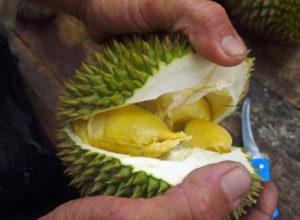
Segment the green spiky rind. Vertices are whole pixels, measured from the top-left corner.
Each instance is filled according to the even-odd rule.
[[[245,60],[245,61],[249,66],[249,68],[247,73],[247,77],[245,81],[243,82],[244,84],[244,91],[240,94],[239,98],[239,102],[247,95],[248,91],[248,89],[247,89],[249,85],[252,73],[254,70],[254,68],[255,58],[251,58],[247,57]]]
[[[57,136],[61,141],[59,145],[60,149],[58,155],[66,167],[65,174],[66,174],[72,177],[71,186],[78,188],[82,196],[109,195],[132,198],[150,198],[154,196],[162,195],[173,186],[161,179],[156,178],[142,171],[134,172],[132,166],[123,165],[119,159],[109,156],[83,149],[72,140],[68,136],[64,129],[60,129]],[[253,180],[251,190],[242,203],[225,219],[239,219],[242,215],[246,213],[246,207],[251,207],[256,203],[259,193],[262,188],[261,184],[262,178],[255,173],[252,173],[252,178]],[[251,158],[247,155],[250,164]],[[244,149],[241,150],[245,153]]]
[[[135,172],[132,166],[127,166],[122,164],[119,159],[109,156],[83,149],[68,137],[64,130],[60,130],[57,136],[61,141],[59,145],[60,149],[58,155],[66,167],[65,174],[70,175],[72,178],[70,185],[79,189],[82,196],[103,195],[112,195],[124,197],[135,198],[139,197],[148,198],[155,196],[164,194],[167,190],[171,188],[171,185],[163,180],[154,177],[142,171]]]
[[[264,180],[257,174],[257,169],[253,167],[255,172],[251,173],[252,179],[252,184],[250,192],[247,195],[244,199],[242,203],[228,216],[224,219],[229,220],[238,220],[242,215],[247,214],[246,208],[249,207],[253,207],[256,203],[260,192],[263,188],[261,184]],[[247,158],[249,163],[252,164],[251,162],[251,158],[247,153],[247,149],[245,148],[241,148],[242,152],[245,153],[246,157]]]
[[[108,47],[104,51],[102,55],[97,54],[95,61],[87,65],[83,64],[81,70],[78,70],[73,79],[67,84],[67,88],[60,100],[59,109],[60,124],[57,136],[60,141],[60,151],[58,155],[61,159],[67,168],[65,172],[73,178],[70,184],[79,189],[82,196],[95,195],[113,195],[132,198],[139,197],[149,198],[155,196],[163,194],[173,186],[162,180],[154,177],[142,171],[134,172],[133,167],[122,165],[119,159],[87,150],[83,149],[68,137],[64,129],[69,126],[71,122],[79,118],[85,118],[94,113],[121,105],[129,98],[133,95],[136,90],[143,86],[148,79],[157,72],[160,66],[170,63],[173,60],[193,52],[191,47],[186,38],[178,35],[173,35],[160,38],[152,34],[143,41],[141,38],[125,39],[122,43],[115,41]],[[259,178],[256,174],[253,174],[253,184],[251,192],[245,199],[241,205],[227,218],[232,219],[238,219],[245,211],[244,207],[254,205],[260,189]]]
[[[253,180],[250,192],[247,195],[241,204],[228,216],[224,219],[233,220],[238,220],[242,215],[247,214],[246,208],[249,207],[253,207],[256,203],[259,196],[259,192],[264,188],[261,185],[261,181],[262,181],[261,177],[254,173],[252,175],[252,180]]]
[[[250,30],[254,31],[267,40],[279,44],[300,44],[300,0],[279,0],[275,1],[267,0],[251,0],[237,1],[225,0],[224,2],[226,7],[229,11],[233,18],[241,25],[245,27]]]
[[[94,61],[88,64],[82,64],[81,69],[76,71],[76,73],[66,86],[66,90],[60,98],[58,109],[60,121],[68,122],[73,121],[79,118],[85,118],[94,113],[124,104],[138,89],[142,87],[151,76],[155,75],[162,65],[166,65],[170,63],[175,59],[193,52],[192,48],[186,37],[178,34],[160,36],[156,35],[150,35],[145,38],[135,36],[131,38],[126,38],[122,41],[112,41],[101,53],[97,53]]]

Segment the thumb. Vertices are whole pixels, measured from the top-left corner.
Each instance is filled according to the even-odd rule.
[[[145,23],[153,25],[151,27],[157,27],[169,30],[170,31],[179,31],[187,35],[194,48],[201,56],[218,64],[225,66],[230,66],[235,65],[241,62],[247,54],[247,49],[243,42],[232,25],[223,7],[214,1],[204,0],[192,0],[188,1],[182,0],[173,1],[165,0],[155,1],[151,0],[149,1],[145,0],[142,2],[148,2],[147,7],[143,10],[144,18],[147,22]]]
[[[224,66],[228,66],[235,65],[239,63],[244,59],[247,54],[247,49],[243,42],[232,25],[223,7],[215,2],[211,1],[205,1],[205,3],[194,6],[194,10],[198,10],[197,16],[191,17],[187,17],[184,21],[176,24],[178,29],[187,34],[196,51],[204,57],[214,62]]]
[[[168,191],[165,195],[155,197],[151,199],[128,199],[109,196],[104,196],[88,197],[71,201],[60,206],[42,218],[44,220],[51,219],[65,220],[70,219],[74,220],[79,219],[154,219],[198,219],[209,220],[222,219],[228,215],[242,200],[250,190],[252,179],[250,174],[241,164],[233,162],[222,162],[222,163],[206,166],[193,172],[179,185]]]
[[[186,216],[187,212],[191,219],[222,219],[229,215],[240,203],[250,190],[252,182],[251,174],[241,164],[233,162],[223,162],[216,164],[207,166],[193,172],[178,186],[168,192],[165,199],[170,199],[174,205],[173,210],[184,212],[186,214],[180,213],[178,215]]]
[[[232,25],[223,7],[215,2],[207,0],[192,0],[188,1],[184,0],[116,0],[112,1],[104,0],[88,0],[86,1],[79,1],[78,12],[78,16],[86,25],[87,30],[92,38],[97,41],[103,41],[110,35],[114,34],[129,33],[138,33],[162,30],[181,32],[187,36],[195,49],[201,56],[220,65],[229,66],[235,65],[243,61],[248,51]]]

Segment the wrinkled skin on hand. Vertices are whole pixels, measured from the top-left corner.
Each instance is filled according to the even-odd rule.
[[[44,4],[61,11],[66,12],[75,16],[82,20],[85,25],[88,32],[93,39],[98,42],[103,42],[112,35],[131,33],[143,33],[164,30],[172,32],[180,32],[184,34],[188,37],[196,51],[205,58],[218,64],[225,66],[230,66],[238,64],[247,56],[247,49],[231,23],[223,7],[214,1],[204,0],[112,0],[62,0],[58,1],[48,0],[30,0],[39,4]]]
[[[251,177],[247,170],[240,164],[232,162],[223,162],[221,163],[207,166],[194,171],[179,185],[168,191],[165,195],[152,198],[153,199],[130,199],[107,196],[88,197],[71,201],[60,206],[53,211],[40,219],[45,220],[52,219],[61,220],[59,219],[68,220],[103,219],[160,219],[169,220],[178,219],[198,219],[207,220],[222,219],[228,215],[241,201],[250,189],[251,183]],[[253,219],[266,220],[270,219],[277,203],[277,194],[276,187],[270,183],[265,183],[264,188],[257,204],[243,219]],[[240,178],[235,179],[237,173]]]
[[[160,30],[167,30],[173,32],[181,32],[188,36],[192,44],[199,54],[207,59],[226,66],[234,65],[240,63],[245,57],[247,53],[246,48],[231,23],[224,9],[218,4],[212,1],[204,0],[193,0],[189,1],[183,0],[124,0],[116,0],[112,1],[102,0],[88,0],[88,3],[81,1],[78,14],[82,21],[86,24],[87,30],[94,39],[101,42],[111,35],[127,33],[141,33]]]

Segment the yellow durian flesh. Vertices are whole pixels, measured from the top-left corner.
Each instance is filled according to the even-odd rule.
[[[138,87],[132,90],[132,96],[125,98],[123,105],[138,105],[143,107],[157,116],[175,133],[168,121],[169,118],[175,122],[183,120],[178,123],[181,130],[186,122],[180,117],[185,118],[184,114],[176,113],[177,109],[184,108],[189,105],[191,105],[203,97],[209,106],[210,120],[218,123],[232,112],[240,97],[249,75],[247,73],[252,64],[251,60],[243,63],[235,67],[222,67],[203,60],[195,54],[191,54],[174,60],[170,64],[159,66],[159,69],[144,82],[142,82],[142,87]],[[93,100],[91,106],[89,103],[95,96],[85,98],[89,100],[82,102],[82,97],[80,97],[80,103],[87,103],[79,108],[81,112],[90,112],[71,117],[75,134],[93,147],[96,143],[92,144],[87,127],[83,129],[79,124],[89,123],[81,118],[96,117],[98,111],[105,111],[99,114],[107,114],[115,108],[123,107],[116,103],[123,103],[115,100],[119,91],[115,91],[116,94],[110,97],[110,93],[106,94],[102,94],[102,89],[96,104]],[[145,148],[150,145],[146,145],[138,146],[141,141],[128,141],[130,145],[122,146],[119,140],[114,140],[111,146],[105,146],[105,141],[98,148],[109,149],[113,152],[120,152],[131,155],[143,155],[147,156],[156,155],[161,155],[161,152],[169,152],[164,149],[156,148],[159,153],[145,153]],[[71,99],[67,99],[63,104],[67,116],[69,117],[69,113],[78,108],[78,106],[69,106],[69,103],[76,103]],[[101,106],[108,97],[111,103],[104,107]],[[75,96],[78,95],[72,86],[69,91]],[[163,141],[158,145],[165,146],[167,141]],[[123,123],[120,130],[125,129]],[[98,102],[101,108],[97,110]],[[173,144],[169,149],[175,149]],[[107,86],[113,90],[114,86]],[[134,147],[129,147],[132,142]],[[143,117],[138,120],[144,121]],[[119,147],[125,149],[120,151]],[[116,77],[113,73],[111,77]],[[91,122],[91,118],[86,120]],[[88,129],[96,131],[98,129]],[[121,79],[116,78],[117,82]],[[126,139],[121,136],[120,139]],[[194,116],[192,113],[191,120]],[[153,131],[156,129],[149,128]],[[123,101],[121,97],[119,101]],[[147,127],[150,125],[142,125]],[[113,133],[119,133],[115,131]]]
[[[196,147],[207,150],[222,153],[226,153],[231,151],[232,149],[232,139],[229,133],[222,127],[210,121],[198,119],[194,120],[193,120],[187,124],[185,128],[185,132],[190,138],[189,140],[185,142],[185,145],[189,147]]]
[[[84,143],[89,143],[89,139],[87,129],[88,120],[80,119],[76,121],[73,124],[73,129],[74,133],[78,135]]]
[[[125,107],[119,108],[96,114],[87,120],[78,120],[73,123],[73,130],[85,143],[101,149],[117,153],[126,154],[134,156],[159,157],[168,152],[186,138],[186,135],[182,132],[171,132],[168,128],[157,116],[140,107],[134,105],[130,105]]]
[[[210,121],[211,117],[211,106],[204,97],[195,103],[178,108],[172,113],[170,117],[163,122],[159,117],[142,107],[131,105],[95,114],[86,120],[82,119],[73,122],[73,130],[82,140],[85,143],[101,149],[117,153],[125,154],[133,156],[141,156],[158,158],[164,156],[183,141],[185,147],[196,147],[221,153],[226,153],[231,151],[232,140],[230,134],[222,127]],[[168,123],[170,128],[166,127]],[[210,101],[217,99],[210,99]]]
[[[214,121],[222,116],[228,109],[228,108],[232,102],[232,97],[225,91],[217,91],[219,92],[214,92],[207,94],[205,98],[207,102],[210,107],[211,115],[211,121]]]
[[[211,116],[210,115],[210,107],[203,97],[202,99],[201,99],[191,105],[187,105],[176,109],[175,110],[172,115],[168,118],[168,123],[171,128],[175,131],[178,131],[183,130],[187,123],[194,119],[203,119],[209,121]]]

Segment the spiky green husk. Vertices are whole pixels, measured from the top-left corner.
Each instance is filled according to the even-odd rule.
[[[60,100],[59,109],[59,120],[61,123],[58,133],[59,145],[60,149],[59,156],[67,168],[65,172],[73,178],[71,185],[79,189],[82,196],[93,195],[113,195],[133,198],[138,197],[149,198],[158,195],[164,194],[172,185],[161,179],[156,178],[142,171],[134,171],[134,167],[122,164],[118,158],[102,154],[84,149],[70,138],[64,129],[70,126],[72,122],[80,118],[86,118],[97,112],[123,105],[138,89],[142,87],[148,79],[155,74],[161,65],[165,65],[171,63],[174,59],[180,58],[194,51],[185,37],[178,35],[165,36],[160,38],[155,35],[151,35],[144,41],[140,38],[126,39],[122,42],[117,41],[113,41],[101,54],[97,54],[96,58],[92,64],[85,65],[77,72],[72,80],[67,84],[66,89]],[[233,211],[227,219],[238,219],[245,211],[245,207],[255,204],[258,193],[261,188],[260,183],[261,179],[255,174],[253,174],[253,183],[251,191],[240,206]],[[252,62],[251,59],[246,62]]]
[[[161,40],[157,35],[150,35],[145,41],[137,37],[125,39],[123,42],[114,41],[100,53],[97,54],[95,61],[88,65],[83,64],[82,69],[77,71],[74,77],[66,86],[66,90],[60,100],[59,111],[59,115],[62,121],[68,122],[91,114],[102,110],[122,105],[128,99],[133,96],[134,92],[143,86],[149,77],[156,73],[161,65],[168,64],[177,58],[180,58],[193,51],[191,46],[186,38],[177,34],[164,36]]]
[[[68,136],[62,129],[58,136],[62,142],[59,146],[61,150],[58,155],[66,167],[65,173],[73,177],[73,179],[69,185],[79,188],[82,196],[93,195],[112,195],[135,198],[138,197],[148,198],[165,193],[171,186],[171,185],[160,179],[151,176],[142,171],[134,172],[132,166],[122,165],[119,159],[93,152],[83,149],[68,137]]]
[[[78,145],[68,137],[68,135],[64,130],[60,130],[57,137],[62,141],[59,146],[61,150],[58,155],[66,167],[65,173],[72,177],[71,186],[78,188],[82,196],[105,195],[111,195],[132,198],[142,197],[147,198],[163,194],[173,186],[165,181],[156,178],[142,171],[133,172],[133,167],[124,165],[116,158],[87,150]],[[243,201],[226,219],[238,219],[241,215],[246,213],[245,208],[253,206],[256,202],[259,192],[262,188],[260,183],[262,180],[257,174],[253,173],[252,176],[253,181],[250,193],[246,197]]]
[[[276,0],[278,1],[270,0],[246,0],[240,1],[224,0],[224,4],[235,21],[244,27],[260,35],[269,42],[273,42],[279,44],[300,44],[300,0]]]

